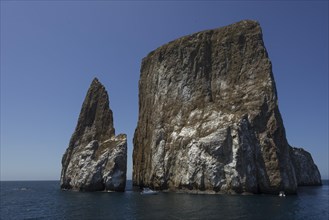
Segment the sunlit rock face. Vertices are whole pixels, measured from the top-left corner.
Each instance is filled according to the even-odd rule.
[[[115,191],[124,191],[126,182],[127,152],[127,140],[126,135],[122,134],[115,136],[115,130],[113,126],[113,118],[111,109],[109,107],[109,100],[108,95],[103,85],[95,78],[90,86],[83,104],[75,131],[71,138],[69,145],[62,159],[61,186],[62,189],[69,189],[81,191],[100,191],[104,190]]]
[[[265,48],[260,25],[254,21],[246,20],[222,28],[200,32],[180,38],[158,48],[143,59],[139,84],[139,118],[134,137],[133,166],[133,184],[139,186],[148,186],[156,189],[193,192],[238,193],[277,193],[282,190],[288,193],[296,193],[297,182],[281,116],[278,107],[277,93],[272,71],[272,66]]]

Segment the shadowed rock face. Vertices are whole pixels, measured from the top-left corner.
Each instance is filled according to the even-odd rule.
[[[246,20],[223,28],[201,32],[180,38],[157,49],[143,59],[139,84],[139,118],[134,137],[133,166],[133,184],[161,189],[178,190],[199,190],[230,193],[277,193],[282,190],[288,193],[296,193],[297,183],[293,165],[290,158],[290,148],[286,140],[285,131],[277,103],[277,94],[270,61],[263,42],[261,28],[257,22]]]
[[[290,153],[293,165],[294,165],[296,176],[298,186],[320,185],[322,185],[322,183],[320,173],[317,167],[314,162],[310,153],[301,148],[290,147]]]
[[[111,109],[109,107],[109,100],[108,95],[103,85],[95,78],[90,87],[84,100],[75,131],[71,138],[69,145],[62,159],[61,188],[66,189],[70,189],[82,191],[99,191],[103,190],[120,191],[125,191],[126,175],[127,153],[127,144],[126,135],[122,134],[115,136],[115,130],[113,126],[113,118]]]

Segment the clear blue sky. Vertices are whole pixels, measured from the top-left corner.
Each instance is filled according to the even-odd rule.
[[[130,1],[1,1],[1,180],[58,180],[60,176],[62,156],[73,133],[84,97],[93,78],[97,76],[109,92],[110,106],[114,115],[114,124],[117,134],[125,132],[128,136],[128,179],[131,179],[132,167],[132,139],[138,116],[138,84],[141,60],[151,51],[164,44],[179,37],[199,31],[228,25],[243,19],[251,19],[258,20],[262,26],[265,45],[269,53],[278,90],[279,106],[283,118],[288,140],[291,145],[302,147],[310,152],[319,168],[323,179],[328,177],[328,1],[190,1],[170,2]]]

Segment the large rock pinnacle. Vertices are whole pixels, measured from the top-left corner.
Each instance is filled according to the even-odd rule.
[[[72,136],[68,147],[62,159],[61,188],[66,189],[70,189],[82,191],[97,191],[102,190],[121,191],[125,191],[127,158],[127,144],[126,135],[122,134],[115,136],[115,130],[113,126],[113,118],[111,109],[109,107],[109,97],[103,85],[95,78],[91,84],[83,103],[75,131]]]
[[[290,155],[290,147],[286,139],[285,131],[278,107],[277,93],[272,71],[272,66],[263,42],[260,25],[254,21],[246,20],[222,28],[201,32],[180,38],[158,48],[143,59],[139,84],[139,118],[134,137],[133,168],[133,184],[161,189],[192,191],[196,190],[231,193],[249,192],[254,193],[277,193],[282,190],[288,193],[295,193],[297,188],[295,170]]]

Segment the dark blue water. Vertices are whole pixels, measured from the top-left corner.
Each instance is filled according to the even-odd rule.
[[[299,189],[298,195],[293,195],[283,198],[271,195],[253,195],[249,196],[235,195],[200,195],[165,193],[160,193],[157,195],[141,195],[137,192],[132,191],[131,182],[128,183],[128,187],[126,193],[110,193],[100,192],[88,193],[64,191],[59,190],[59,181],[21,181],[11,182],[1,182],[1,219],[324,219],[328,220],[329,210],[329,188],[328,181],[324,182],[324,186],[314,187],[303,187]]]

